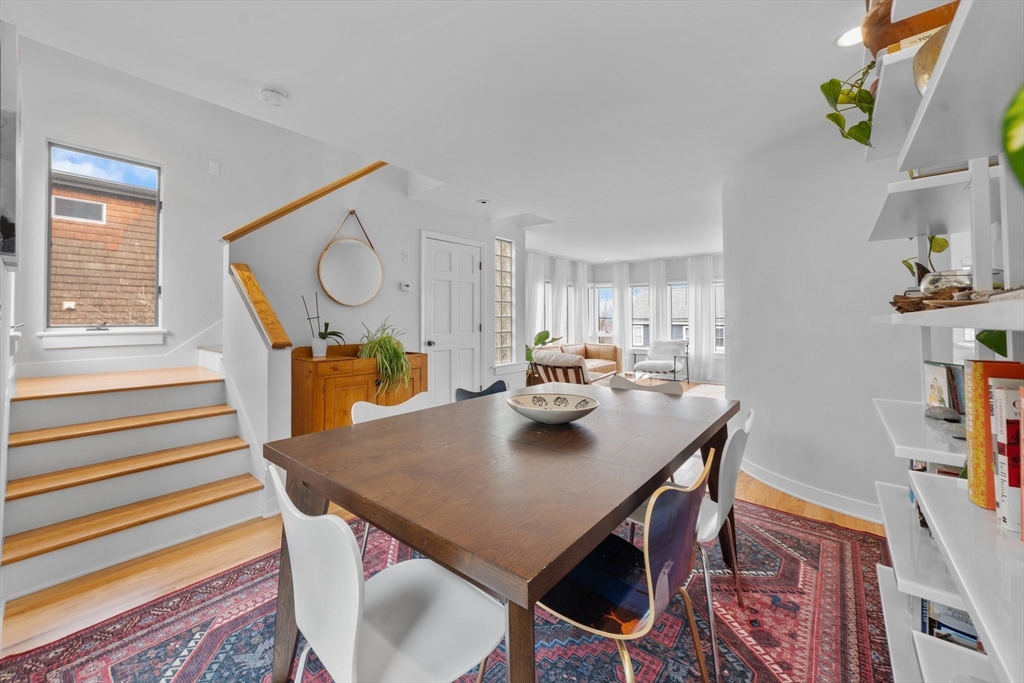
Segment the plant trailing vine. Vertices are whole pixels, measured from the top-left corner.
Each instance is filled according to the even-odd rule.
[[[396,338],[404,333],[399,331],[385,319],[373,332],[364,324],[365,333],[358,354],[358,358],[376,358],[379,378],[377,393],[393,391],[403,385],[408,386],[410,381],[411,366],[403,344]]]
[[[928,268],[919,263],[915,263],[917,257],[912,257],[902,260],[902,264],[909,270],[912,275],[916,276],[919,283],[924,276],[929,272],[935,272],[935,267],[931,260],[932,254],[944,253],[949,247],[949,243],[946,238],[934,235],[928,235],[928,252],[927,256]]]
[[[875,65],[874,59],[868,65],[845,80],[831,79],[820,86],[821,91],[832,110],[826,117],[838,127],[843,138],[853,140],[865,146],[870,146],[875,99],[869,89],[863,87],[866,78]],[[848,126],[844,112],[856,110],[866,115],[865,119]]]

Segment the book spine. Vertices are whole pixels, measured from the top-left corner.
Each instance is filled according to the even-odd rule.
[[[1021,533],[1021,511],[1020,426],[1021,422],[1019,392],[1020,388],[1016,390],[998,390],[996,395],[998,429],[996,439],[996,447],[1000,497],[997,503],[997,515],[1003,527],[1017,534]]]
[[[992,473],[991,436],[988,423],[988,387],[985,375],[985,365],[980,361],[965,361],[966,412],[968,486],[969,499],[975,504],[986,509],[995,509],[994,480]]]

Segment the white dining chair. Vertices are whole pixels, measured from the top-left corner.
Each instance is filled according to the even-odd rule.
[[[312,648],[332,678],[338,682],[417,682],[452,681],[479,665],[477,680],[481,681],[487,658],[505,635],[505,610],[500,603],[431,560],[413,559],[393,565],[365,580],[355,536],[347,524],[334,515],[306,516],[293,505],[274,466],[269,471],[281,508],[293,581],[295,622],[308,643],[300,655],[295,683],[301,683],[309,653]]]
[[[421,392],[405,402],[392,406],[383,406],[363,401],[355,402],[351,409],[352,424],[360,424],[376,420],[417,411],[434,406],[430,393]],[[373,527],[364,520],[364,530],[361,543],[361,556],[365,556],[368,538]]]
[[[697,525],[697,548],[702,560],[710,628],[714,645],[713,650],[717,680],[721,680],[719,657],[715,632],[710,575],[707,554],[703,544],[714,541],[724,525],[733,548],[737,547],[735,532],[728,516],[734,505],[736,487],[744,453],[756,412],[751,408],[742,428],[731,433],[724,448],[718,471],[718,501],[706,497],[702,500]],[[631,526],[630,541],[636,524],[643,524],[648,506],[648,501],[628,516]],[[733,557],[732,568],[738,605],[742,608],[743,602],[738,569],[738,548]]]

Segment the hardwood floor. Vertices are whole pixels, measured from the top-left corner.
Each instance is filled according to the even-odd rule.
[[[274,550],[279,547],[281,535],[280,517],[248,522],[81,578],[10,602],[5,609],[0,655],[6,656],[38,647]],[[738,499],[809,518],[884,536],[884,529],[879,525],[828,510],[777,491],[741,472],[737,490]],[[347,519],[347,513],[332,504],[331,512]]]

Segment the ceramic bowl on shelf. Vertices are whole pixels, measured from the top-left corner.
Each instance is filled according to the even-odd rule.
[[[565,424],[581,418],[587,415],[599,406],[599,402],[595,399],[579,395],[564,393],[536,393],[512,396],[506,399],[509,406],[523,416],[544,424]]]

